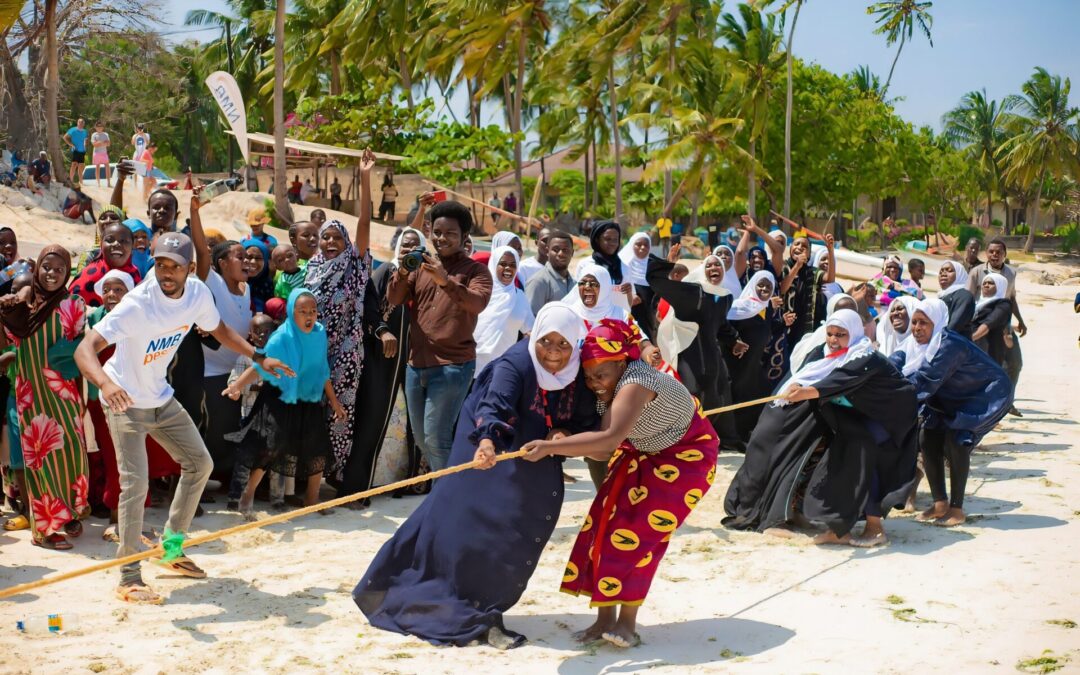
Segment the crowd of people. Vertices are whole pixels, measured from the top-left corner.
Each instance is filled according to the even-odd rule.
[[[0,227],[0,313],[6,434],[6,530],[29,529],[34,546],[71,550],[87,516],[107,518],[121,557],[160,540],[165,552],[158,565],[196,579],[207,575],[183,550],[185,536],[204,504],[225,497],[226,509],[252,520],[260,497],[274,510],[318,503],[325,482],[341,497],[374,488],[380,464],[400,479],[472,461],[483,467],[408,489],[429,494],[374,558],[353,594],[371,624],[440,644],[515,647],[526,639],[503,624],[503,614],[520,599],[560,516],[568,461],[584,458],[597,493],[568,557],[561,590],[588,597],[598,616],[577,638],[628,647],[639,643],[635,621],[673,535],[713,485],[719,451],[746,454],[725,496],[725,527],[786,535],[809,530],[819,544],[878,546],[888,542],[882,521],[893,508],[910,508],[924,471],[934,501],[917,519],[945,527],[960,524],[971,451],[1012,407],[1023,325],[1004,242],[992,240],[984,263],[975,244],[940,268],[937,298],[922,288],[925,264],[887,256],[878,275],[845,289],[838,283],[834,238],[766,232],[748,215],[738,223],[737,240],[720,245],[696,267],[682,260],[679,242],[664,249],[660,232],[626,233],[614,220],[593,224],[588,255],[574,264],[575,239],[548,226],[535,234],[535,254],[527,257],[521,235],[500,230],[487,251],[472,251],[473,214],[465,205],[423,194],[411,224],[395,233],[392,258],[378,265],[370,253],[372,153],[361,160],[357,221],[352,228],[318,210],[289,228],[287,243],[266,232],[266,213],[252,210],[247,239],[231,241],[201,221],[200,187],[191,192],[188,224],[178,226],[178,196],[163,188],[147,194],[148,224],[126,215],[122,189],[135,170],[128,161],[116,166],[111,204],[98,213],[96,246],[76,260],[63,246],[49,245],[33,261],[20,256],[15,231]],[[116,594],[129,602],[161,603],[136,563],[123,566]],[[170,502],[163,532],[144,529],[145,507]],[[391,177],[383,182],[380,215],[393,215],[396,190]],[[773,395],[773,401],[718,414],[717,409]],[[498,453],[527,450],[524,460],[497,462]],[[204,489],[214,476],[225,495]]]

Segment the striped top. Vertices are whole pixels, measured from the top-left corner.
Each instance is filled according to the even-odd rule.
[[[627,438],[639,451],[650,454],[662,451],[678,443],[687,433],[697,409],[696,401],[686,388],[671,375],[657,371],[643,361],[635,360],[628,365],[615,390],[615,396],[627,384],[637,384],[655,393],[656,397],[646,405]],[[597,405],[600,414],[607,413],[607,406],[598,400]]]

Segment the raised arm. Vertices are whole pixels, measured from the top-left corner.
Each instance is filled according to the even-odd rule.
[[[199,197],[203,186],[194,188],[190,204],[190,229],[192,242],[196,257],[196,273],[199,279],[205,282],[211,269],[211,251],[202,226],[200,212],[201,204]]]
[[[122,160],[116,163],[116,180],[110,200],[110,205],[123,209],[123,188],[127,177],[133,174],[134,169],[128,160]]]
[[[835,246],[835,238],[831,233],[824,236],[826,249],[826,257],[829,263],[829,269],[825,276],[825,283],[835,283],[836,273]]]
[[[371,191],[370,174],[376,160],[374,153],[369,149],[365,149],[360,162],[360,178],[361,186],[358,207],[358,219],[355,232],[354,243],[359,256],[363,257],[370,247],[371,205]]]
[[[422,233],[426,212],[429,207],[434,204],[433,192],[425,192],[419,196],[418,208],[410,227]]]
[[[751,246],[751,230],[747,227],[740,228],[741,234],[740,240],[733,255],[733,269],[739,279],[745,274],[748,263],[748,252]]]

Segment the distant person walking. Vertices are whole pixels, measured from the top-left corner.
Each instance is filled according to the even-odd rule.
[[[141,123],[136,125],[134,134],[131,140],[133,148],[132,160],[140,161],[143,154],[150,142],[150,135],[146,132],[146,128],[145,124]],[[136,177],[136,182],[139,177]]]
[[[382,194],[378,219],[385,222],[389,219],[390,221],[394,220],[396,211],[396,202],[399,192],[393,180],[393,174],[389,172],[384,176],[383,184],[381,188]]]
[[[79,118],[75,126],[71,127],[65,134],[63,139],[70,149],[70,156],[71,164],[69,170],[69,182],[75,184],[77,175],[81,178],[86,161],[85,157],[86,149],[87,132],[84,119]]]
[[[335,177],[330,187],[330,204],[332,210],[340,210],[342,204],[341,191],[341,185],[337,177]]]
[[[502,208],[502,203],[496,192],[488,203],[488,204],[496,209]],[[493,224],[497,226],[499,218],[501,214],[497,211],[493,210],[491,216]]]
[[[518,205],[517,200],[514,193],[508,194],[503,203],[503,209],[509,213],[516,214]]]
[[[111,187],[111,175],[109,171],[109,166],[110,162],[108,153],[108,149],[111,143],[109,135],[105,130],[104,122],[99,120],[95,125],[95,130],[91,137],[91,144],[93,149],[92,160],[95,170],[95,177],[98,188],[100,185],[100,181],[103,173],[107,181],[107,187]]]

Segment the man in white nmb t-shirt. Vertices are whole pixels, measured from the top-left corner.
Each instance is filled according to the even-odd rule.
[[[176,232],[161,235],[154,245],[154,275],[135,288],[89,333],[76,350],[75,360],[85,378],[99,388],[117,455],[121,489],[118,512],[120,544],[117,557],[139,553],[145,499],[148,487],[148,469],[145,439],[149,434],[181,465],[181,476],[170,510],[162,543],[165,553],[157,562],[174,573],[201,579],[207,574],[182,553],[182,543],[212,469],[213,463],[195,424],[174,397],[166,378],[167,367],[185,335],[196,326],[214,336],[223,346],[249,358],[277,376],[294,376],[293,371],[276,359],[265,357],[220,319],[211,291],[192,274],[193,246],[189,236]],[[158,604],[163,599],[142,582],[139,561],[123,566],[117,596],[126,601]],[[111,344],[116,345],[115,353],[102,367],[97,354]]]

